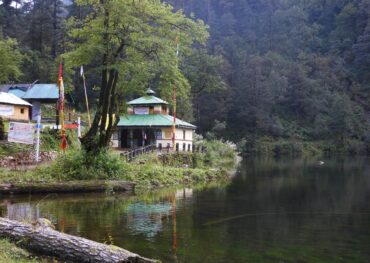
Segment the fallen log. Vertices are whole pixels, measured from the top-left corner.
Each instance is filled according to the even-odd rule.
[[[35,223],[31,225],[9,220],[4,218],[0,218],[0,237],[9,238],[25,249],[47,256],[51,256],[61,260],[65,260],[74,262],[105,263],[153,263],[159,261],[145,258],[116,246],[102,244],[79,237],[73,236],[56,231],[50,221],[46,219],[38,219]]]
[[[68,181],[66,182],[58,182],[46,183],[42,182],[32,183],[12,183],[0,184],[0,193],[5,195],[10,194],[25,194],[48,193],[76,193],[99,192],[130,192],[134,191],[135,185],[134,183],[123,181]]]

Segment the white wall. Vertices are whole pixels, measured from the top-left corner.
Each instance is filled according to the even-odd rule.
[[[185,151],[188,151],[190,144],[190,150],[192,150],[193,141],[193,135],[194,131],[190,129],[177,128],[176,131],[176,137],[175,141],[176,145],[178,142],[179,146],[179,151],[183,151],[183,145],[185,142]],[[163,129],[162,130],[162,140],[157,140],[157,147],[159,147],[159,144],[162,144],[162,149],[168,148],[167,147],[167,145],[170,144],[170,148],[173,148],[172,140],[171,136],[165,136],[167,130],[167,135],[173,134],[172,133],[172,128],[165,128]],[[184,140],[184,135],[183,133],[185,130],[185,138]]]
[[[175,143],[179,143],[179,150],[183,152],[183,145],[185,142],[186,148],[185,146],[185,151],[188,151],[190,144],[190,150],[192,150],[193,140],[193,135],[194,131],[190,129],[177,128],[176,131],[176,139]],[[162,131],[162,139],[158,140],[157,141],[157,146],[158,148],[161,143],[162,145],[162,149],[166,149],[167,148],[167,144],[171,144],[170,145],[171,150],[173,148],[172,141],[172,128],[163,128]],[[111,146],[115,148],[119,148],[121,145],[120,138],[121,140],[120,132],[118,129],[113,135],[111,141]],[[185,131],[185,138],[184,140],[183,133],[184,129]],[[166,135],[166,131],[167,133],[167,138]]]

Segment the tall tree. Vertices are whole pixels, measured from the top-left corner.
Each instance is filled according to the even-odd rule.
[[[69,32],[71,51],[64,54],[68,67],[83,65],[90,65],[93,71],[100,72],[101,80],[99,100],[92,126],[81,140],[86,152],[95,152],[108,146],[114,129],[118,122],[122,107],[118,99],[124,90],[130,88],[131,85],[144,86],[150,80],[159,76],[159,85],[161,93],[167,97],[171,97],[173,85],[177,87],[179,94],[188,95],[190,85],[177,66],[178,62],[176,57],[175,42],[176,36],[181,39],[182,53],[186,54],[194,41],[204,43],[208,35],[204,23],[200,21],[196,22],[187,18],[180,12],[174,12],[171,6],[158,0],[123,0],[119,1],[111,0],[91,0],[76,2],[81,6],[88,5],[92,7],[91,13],[83,20],[72,18],[69,22]]]
[[[0,40],[0,55],[1,59],[0,68],[0,83],[4,83],[8,81],[14,81],[18,79],[22,74],[20,67],[24,57],[21,53],[19,49],[17,41],[13,39],[7,39],[5,40]]]

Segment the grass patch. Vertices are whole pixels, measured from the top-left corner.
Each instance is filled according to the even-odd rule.
[[[40,137],[40,151],[60,151],[60,132],[55,130],[46,129],[41,132]],[[34,152],[35,150],[34,145],[29,145],[14,143],[10,143],[6,141],[0,141],[0,158],[6,156],[13,155],[17,153],[24,152]],[[68,149],[79,149],[80,146],[79,143],[76,132],[68,130],[67,133]]]
[[[43,262],[33,258],[32,258],[28,252],[16,246],[16,245],[5,239],[0,239],[0,263],[32,263]]]
[[[21,171],[0,170],[1,175],[0,182],[18,183],[37,182],[73,181],[78,180],[123,180],[136,183],[138,188],[153,188],[183,184],[203,183],[213,180],[227,179],[231,170],[235,165],[236,155],[234,150],[221,142],[212,141],[212,142],[203,142],[207,148],[207,153],[193,153],[153,154],[142,156],[130,163],[128,163],[116,153],[108,150],[92,155],[86,153],[82,150],[69,150],[66,154],[62,154],[54,161],[51,164],[40,166],[33,170]]]

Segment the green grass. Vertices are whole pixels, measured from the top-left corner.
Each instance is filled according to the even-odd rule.
[[[140,157],[131,163],[127,163],[123,158],[111,151],[103,151],[97,154],[90,155],[81,150],[69,150],[66,154],[62,154],[54,161],[50,164],[44,165],[31,170],[21,171],[13,171],[4,169],[0,170],[0,182],[5,183],[47,182],[81,180],[124,180],[134,182],[140,188],[154,188],[184,184],[204,183],[213,180],[218,180],[227,179],[230,172],[236,163],[236,155],[234,151],[229,149],[220,143],[212,142],[207,147],[207,153],[178,153],[159,155],[155,154],[147,155]]]
[[[0,239],[0,263],[32,263],[43,262],[33,258],[32,258],[28,252],[18,247],[14,244],[5,239]]]
[[[131,163],[127,163],[118,156],[109,152],[94,156],[86,157],[84,153],[80,151],[72,151],[61,156],[50,165],[41,166],[33,170],[21,171],[0,170],[1,175],[0,182],[16,183],[39,182],[72,181],[70,180],[124,180],[134,182],[140,188],[153,188],[177,185],[185,183],[186,184],[202,183],[214,180],[228,179],[228,170],[220,167],[209,167],[201,166],[193,168],[192,163],[194,158],[190,153],[186,156],[176,154],[166,157],[171,164],[164,163],[157,157],[153,155],[147,156],[147,161],[143,163],[143,157]],[[188,160],[190,164],[181,161],[179,160]]]

